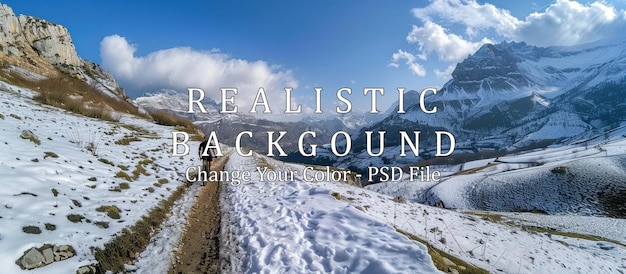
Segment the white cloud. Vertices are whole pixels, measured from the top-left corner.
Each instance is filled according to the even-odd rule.
[[[483,44],[490,41],[485,38],[481,41],[476,42],[472,42],[464,39],[458,35],[446,33],[446,29],[439,25],[429,21],[425,23],[423,27],[413,26],[411,31],[406,38],[409,43],[413,44],[417,44],[422,57],[421,59],[426,59],[426,56],[434,52],[437,54],[439,59],[445,61],[456,61],[464,59],[470,54],[474,52]]]
[[[416,56],[408,52],[400,50],[397,51],[397,52],[392,55],[392,63],[389,64],[389,66],[397,68],[399,66],[398,62],[404,60],[405,60],[405,63],[409,68],[412,72],[414,74],[422,77],[426,75],[426,71],[424,67],[415,61],[417,60]]]
[[[298,83],[290,70],[282,70],[263,61],[250,61],[232,58],[225,54],[215,51],[198,51],[185,47],[172,48],[153,52],[143,57],[135,56],[136,46],[128,43],[125,38],[117,35],[113,35],[104,38],[101,42],[100,53],[103,65],[112,72],[123,85],[129,88],[147,91],[154,91],[164,88],[168,88],[184,91],[189,87],[203,88],[207,96],[219,102],[221,100],[219,89],[223,87],[237,87],[239,92],[234,101],[240,107],[239,112],[248,112],[260,87],[265,89],[270,107],[275,115],[284,112],[285,100],[285,87],[297,88]]]
[[[456,64],[453,64],[449,66],[444,70],[442,71],[438,69],[434,69],[434,72],[436,76],[445,80],[451,79],[451,75],[455,68],[456,68]]]
[[[555,4],[550,5],[543,13],[533,13],[527,16],[524,21],[520,23],[516,32],[508,38],[539,46],[566,45],[573,45],[590,42],[619,35],[623,35],[623,30],[626,26],[626,13],[623,11],[619,12],[613,7],[601,2],[594,2],[588,5],[584,5],[574,1],[562,0],[557,0]]]
[[[474,1],[460,0],[435,0],[430,4],[423,8],[416,8],[412,10],[414,16],[425,22],[440,20],[451,23],[458,23],[466,26],[466,33],[472,37],[477,30],[494,29],[499,33],[506,33],[515,30],[520,21],[510,14],[509,10],[500,9],[491,4],[485,4],[481,5]]]
[[[471,54],[483,44],[493,41],[509,40],[526,43],[537,46],[566,46],[592,42],[600,39],[620,36],[626,27],[626,11],[616,9],[602,0],[586,4],[570,0],[557,0],[543,11],[530,14],[522,19],[515,18],[508,10],[497,7],[491,4],[480,4],[473,0],[434,0],[424,7],[412,9],[413,15],[421,21],[422,25],[414,25],[406,38],[408,43],[417,45],[417,53],[400,50],[392,55],[393,60],[400,52],[412,71],[415,66],[424,67],[415,62],[415,57],[426,61],[431,54],[436,54],[438,60],[447,63],[459,61]],[[435,74],[440,76],[451,69],[443,71],[435,70]],[[393,61],[390,66],[398,66],[397,61]],[[458,30],[463,33],[455,33],[450,30]],[[409,55],[414,57],[409,63]],[[417,75],[424,76],[425,72]]]

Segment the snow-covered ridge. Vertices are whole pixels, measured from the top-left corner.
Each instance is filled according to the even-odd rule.
[[[430,92],[426,97],[427,108],[438,107],[437,113],[427,114],[421,110],[415,99],[405,99],[406,114],[390,113],[385,119],[367,128],[374,131],[386,131],[388,135],[397,135],[400,130],[408,131],[421,130],[423,134],[437,130],[445,130],[453,134],[457,141],[457,153],[474,153],[484,151],[511,151],[549,145],[565,145],[594,136],[621,126],[626,119],[626,66],[626,40],[622,37],[571,47],[551,47],[545,48],[530,46],[524,43],[484,44],[477,52],[457,65],[452,78],[435,94]],[[385,160],[375,159],[364,160],[360,156],[365,150],[354,153],[334,164],[341,167],[375,165],[380,166],[380,162],[396,165],[414,164],[429,157],[427,153],[410,163],[396,154],[384,153]],[[420,145],[425,152],[436,145],[433,139],[424,138]],[[352,140],[358,148],[364,147],[365,138]],[[397,142],[386,140],[385,146],[391,149],[397,146]]]

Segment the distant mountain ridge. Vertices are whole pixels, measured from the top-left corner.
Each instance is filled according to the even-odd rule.
[[[307,116],[300,121],[288,122],[272,121],[245,114],[235,113],[221,113],[221,105],[209,98],[206,97],[201,101],[207,112],[203,113],[196,109],[193,113],[188,113],[189,94],[173,90],[163,90],[151,93],[147,93],[135,99],[133,103],[147,110],[162,110],[183,117],[187,117],[206,133],[213,131],[217,133],[219,141],[231,146],[235,146],[235,140],[238,134],[245,131],[252,131],[253,137],[245,135],[241,138],[243,147],[247,147],[262,153],[267,153],[268,143],[267,131],[276,132],[274,137],[277,139],[279,130],[288,132],[279,143],[287,154],[298,151],[299,135],[306,131],[313,131],[316,135],[315,139],[309,135],[305,136],[304,141],[305,146],[316,144],[321,145],[330,142],[331,136],[339,131],[356,132],[364,125],[370,123],[381,116],[352,114],[333,118],[318,118]]]
[[[239,115],[226,116],[219,114],[218,105],[212,101],[206,104],[216,108],[203,116],[191,117],[200,125],[204,124],[206,129],[227,127],[231,129],[244,130],[252,125],[259,131],[288,129],[298,133],[312,129],[323,133],[323,137],[318,136],[319,144],[328,143],[329,137],[338,130],[351,132],[353,146],[352,153],[344,157],[336,157],[322,147],[318,147],[318,157],[296,157],[297,151],[293,137],[289,145],[292,153],[288,159],[293,161],[334,165],[363,171],[367,166],[396,165],[410,165],[431,157],[436,146],[434,132],[442,129],[453,134],[457,142],[455,152],[473,154],[486,151],[512,151],[570,143],[597,135],[622,125],[626,117],[626,39],[610,39],[579,46],[563,47],[535,47],[524,43],[506,42],[498,44],[485,44],[475,53],[457,65],[450,80],[436,93],[426,96],[427,108],[437,107],[438,111],[434,114],[424,113],[419,106],[419,91],[406,91],[404,99],[406,113],[397,114],[397,103],[384,114],[355,116],[339,116],[339,121],[304,118],[300,127],[298,123],[284,124],[259,120],[251,116]],[[420,157],[399,157],[399,130],[410,131],[420,130]],[[368,157],[365,148],[365,131],[386,131],[385,152],[381,157]],[[151,104],[157,108],[175,110],[186,106],[186,93],[180,98],[160,99],[169,103],[148,103],[149,99],[139,97],[135,102],[146,107]],[[256,148],[263,153],[266,144],[264,135]],[[161,98],[163,93],[146,98]],[[378,144],[375,133],[374,144]],[[238,133],[234,130],[229,136]]]
[[[565,144],[590,137],[620,126],[626,121],[626,38],[603,40],[584,45],[565,47],[535,47],[524,43],[506,42],[498,44],[485,44],[473,54],[458,64],[452,73],[452,78],[435,95],[429,94],[426,98],[428,108],[438,107],[436,114],[425,114],[420,110],[417,99],[406,99],[416,94],[407,93],[405,100],[406,114],[391,113],[380,122],[362,129],[353,141],[355,148],[351,156],[335,159],[330,155],[328,160],[338,166],[362,170],[370,165],[383,165],[380,159],[364,160],[365,144],[365,131],[386,131],[385,148],[390,152],[384,154],[384,162],[407,165],[429,158],[435,148],[435,139],[430,137],[435,130],[445,130],[455,135],[457,143],[456,153],[475,153],[483,151],[505,151],[522,150],[540,146]],[[398,157],[399,138],[395,138],[400,130],[412,131],[417,130],[422,131],[420,142],[420,158]]]

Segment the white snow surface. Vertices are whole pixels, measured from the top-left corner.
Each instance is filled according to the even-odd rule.
[[[127,271],[133,273],[144,273],[148,274],[155,273],[166,273],[170,268],[174,253],[178,245],[178,241],[182,235],[187,220],[188,214],[194,204],[199,192],[200,184],[192,184],[183,197],[175,202],[170,218],[162,224],[158,233],[151,239],[150,243],[140,255],[136,262],[131,265],[126,267]]]
[[[180,173],[187,167],[198,163],[193,154],[181,157],[170,157],[173,128],[156,125],[145,120],[121,114],[119,122],[107,122],[74,114],[55,108],[38,104],[32,101],[33,91],[0,82],[0,113],[4,118],[0,120],[0,174],[4,185],[0,190],[0,267],[2,273],[75,273],[78,268],[95,262],[92,247],[101,247],[125,227],[131,226],[159,202],[169,196],[182,182]],[[71,245],[77,253],[74,257],[32,270],[22,270],[15,262],[27,250],[44,244]],[[131,182],[115,176],[119,172],[124,172],[130,176],[142,160],[146,172]],[[119,219],[113,219],[95,209],[104,205],[115,205],[121,210]],[[40,145],[19,137],[23,130],[31,130],[40,139]],[[41,234],[27,234],[21,230],[26,226],[36,226],[41,230]],[[140,140],[132,142],[128,145],[119,145],[114,143],[126,137],[136,137]],[[67,219],[68,214],[79,214],[85,218],[75,224]],[[87,149],[88,143],[93,143],[97,149],[97,156]],[[97,227],[96,222],[108,222],[109,228]],[[129,188],[115,190],[122,183],[128,183]],[[157,186],[158,179],[167,179],[167,183]],[[55,225],[56,229],[47,229],[46,224]],[[133,127],[143,128],[145,132],[135,131]],[[191,147],[197,146],[199,142],[189,142]],[[99,161],[99,159],[110,161],[113,165]]]
[[[235,156],[227,164],[227,170],[251,170],[252,180],[237,186],[229,186],[223,196],[222,250],[228,250],[223,271],[241,273],[305,273],[318,272],[421,273],[432,271],[428,257],[415,248],[403,236],[396,234],[392,226],[422,238],[440,249],[491,272],[516,273],[620,273],[626,270],[626,249],[622,245],[601,241],[593,241],[525,231],[520,227],[490,222],[474,215],[437,208],[410,202],[403,203],[394,201],[392,197],[336,181],[322,181],[306,182],[303,177],[280,181],[262,181],[260,176],[256,175],[255,166],[268,167],[277,171],[291,170],[303,175],[305,166],[281,163],[261,156],[250,158]],[[338,201],[333,196],[342,197]]]
[[[437,273],[425,246],[397,232],[394,227],[420,237],[436,247],[491,272],[520,273],[623,273],[626,269],[626,251],[623,246],[607,242],[584,240],[524,231],[518,227],[491,222],[472,215],[409,202],[396,202],[389,196],[328,179],[308,181],[302,175],[306,166],[282,163],[262,156],[244,157],[233,154],[226,165],[226,172],[251,171],[251,179],[238,185],[231,185],[232,180],[222,182],[222,220],[221,251],[223,271],[243,273],[315,273],[319,272],[406,273]],[[181,183],[183,169],[198,163],[193,154],[182,157],[171,157],[171,128],[158,126],[144,120],[122,115],[118,124],[83,117],[54,108],[35,104],[29,98],[35,93],[0,82],[1,115],[0,124],[0,177],[5,179],[5,187],[0,190],[0,265],[4,273],[75,273],[77,268],[94,262],[92,247],[100,247],[125,227],[132,225]],[[172,218],[165,223],[148,248],[130,270],[139,273],[164,273],[178,237],[187,209],[195,200],[194,185],[176,206]],[[14,263],[27,249],[46,244],[71,244],[78,253],[73,258],[29,271],[22,270]],[[578,147],[518,156],[556,162],[565,161],[574,155],[590,155]],[[110,191],[126,180],[114,176],[127,165],[129,174],[141,160],[155,161],[146,165],[147,175],[140,175],[126,190]],[[295,177],[282,180],[262,178],[256,167],[282,172],[294,171]],[[96,210],[100,205],[117,205],[121,210],[121,219],[115,220]],[[29,129],[39,136],[42,144],[38,145],[18,137],[23,129]],[[610,142],[602,145],[607,154],[624,153],[625,147],[619,143]],[[116,145],[115,141],[133,135],[141,140],[127,145]],[[42,234],[25,234],[21,228],[28,225],[39,226]],[[85,150],[84,143],[99,143],[97,157]],[[84,215],[83,222],[73,223],[66,218],[69,213]],[[121,124],[140,126],[149,133],[139,133]],[[93,224],[98,221],[109,222],[109,228],[104,229]],[[154,185],[160,177],[168,179],[168,183],[158,187]],[[505,163],[483,170],[494,173]],[[56,224],[56,230],[46,230],[45,223]],[[98,161],[101,157],[113,162],[114,166]],[[47,152],[54,152],[58,157],[44,157]],[[53,188],[59,192],[56,198],[53,194]],[[198,146],[197,142],[190,142],[191,147]]]
[[[505,245],[511,245],[496,260],[508,257],[509,261],[506,267],[492,260],[485,266],[486,258],[481,255],[479,262],[468,260],[491,271],[500,269],[507,273],[560,273],[626,273],[626,260],[624,256],[626,240],[626,220],[599,216],[584,216],[590,214],[598,214],[598,208],[576,202],[579,195],[595,194],[594,187],[615,184],[624,173],[619,164],[626,152],[626,142],[622,128],[574,145],[538,150],[521,154],[464,163],[460,169],[466,173],[445,176],[441,182],[437,184],[410,181],[388,182],[367,186],[367,189],[394,196],[403,196],[410,200],[424,202],[443,201],[446,207],[469,211],[476,210],[476,203],[471,201],[484,199],[487,207],[501,208],[499,212],[479,212],[485,214],[505,215],[505,222],[513,225],[505,228],[495,224],[490,227],[467,227],[468,221],[454,220],[456,216],[470,220],[477,219],[450,212],[439,218],[446,223],[457,239],[471,239],[473,232],[482,232],[487,238],[496,237],[500,243],[499,247],[491,240],[483,239],[488,248],[501,248]],[[524,226],[536,226],[560,231],[599,236],[623,243],[619,245],[601,241],[597,242],[540,233],[531,236],[520,230]],[[505,212],[511,202],[521,205],[535,204],[549,211],[562,212],[556,215]],[[464,258],[468,249],[460,243],[448,246],[456,256],[456,251],[463,250],[458,256]],[[566,167],[569,171],[561,176],[549,171],[558,167]],[[475,242],[475,247],[469,247],[475,255],[486,247]],[[568,247],[556,246],[545,246],[549,241],[556,241]],[[569,179],[575,179],[559,190],[558,184]],[[553,178],[548,180],[539,179],[533,187],[527,183],[538,178]],[[430,216],[439,209],[429,208]],[[521,183],[527,184],[526,189],[518,187]],[[421,231],[422,227],[408,231]],[[600,257],[607,261],[600,264]],[[482,191],[474,193],[477,188]],[[572,194],[567,198],[568,191]]]
[[[261,161],[269,164],[269,168],[282,172],[293,172],[302,174],[302,170],[295,167],[282,165],[260,156],[247,157],[232,154],[225,169],[230,172],[248,170],[252,175],[252,179],[237,186],[229,186],[222,200],[222,241],[224,245],[220,250],[230,255],[224,258],[227,272],[242,273],[317,273],[321,272],[346,273],[435,273],[439,272],[434,266],[425,246],[410,239],[394,230],[392,226],[357,209],[348,203],[332,198],[330,189],[335,183],[322,181],[306,182],[299,176],[281,181],[266,181],[256,167],[262,168]]]

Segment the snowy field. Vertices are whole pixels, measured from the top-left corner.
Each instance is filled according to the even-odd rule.
[[[253,175],[251,180],[238,186],[229,186],[223,196],[222,250],[230,250],[224,258],[228,271],[252,273],[275,272],[305,273],[334,271],[339,273],[358,272],[375,273],[398,272],[421,273],[435,271],[421,244],[409,240],[395,231],[394,226],[426,240],[436,247],[491,272],[520,273],[620,273],[626,271],[626,250],[623,246],[607,242],[599,242],[526,231],[519,227],[491,222],[480,217],[410,202],[395,202],[392,197],[343,183],[328,181],[305,182],[301,176],[282,181],[261,181],[261,177],[255,175],[255,166],[281,171],[295,170],[295,174],[303,174],[305,166],[281,163],[261,156],[250,158],[232,156],[227,165],[227,170],[250,170]]]
[[[526,231],[520,227],[491,222],[481,217],[409,202],[394,201],[394,197],[328,179],[310,180],[303,176],[306,166],[283,163],[260,156],[246,157],[232,155],[226,165],[226,171],[250,172],[250,178],[237,185],[230,184],[232,180],[222,181],[222,270],[227,272],[250,273],[280,272],[291,273],[333,272],[394,273],[438,273],[425,246],[397,232],[394,227],[418,236],[444,251],[491,272],[522,273],[622,273],[626,271],[626,251],[622,245]],[[0,154],[0,174],[6,187],[0,190],[0,265],[5,273],[74,273],[78,267],[94,263],[92,248],[100,247],[123,228],[133,224],[181,184],[181,175],[185,168],[199,164],[194,154],[171,158],[171,128],[159,126],[140,119],[120,115],[120,121],[115,123],[86,118],[31,102],[32,92],[1,83],[0,144],[4,153]],[[128,269],[140,273],[164,272],[169,266],[170,257],[179,237],[186,213],[195,200],[198,185],[193,185],[176,205],[171,219],[165,222],[137,263]],[[503,161],[543,159],[548,167],[568,164],[569,160],[596,156],[604,151],[605,156],[619,156],[626,148],[618,140],[600,144],[603,151],[577,147],[499,158]],[[21,270],[14,262],[27,250],[45,244],[73,246],[77,256],[30,271]],[[515,163],[501,163],[464,176],[483,176],[526,167]],[[40,145],[19,137],[23,130],[30,130],[39,137]],[[119,218],[97,210],[102,206],[116,206],[119,210]],[[595,227],[602,229],[625,227],[618,221],[612,225],[601,221]],[[484,163],[469,163],[465,168],[481,168]],[[268,175],[273,171],[285,173],[275,179]],[[605,237],[622,241],[617,233]],[[517,217],[531,223],[531,217]],[[132,175],[141,166],[145,171]],[[123,139],[133,140],[124,145]],[[191,141],[191,148],[199,145]],[[552,224],[566,221],[552,220]],[[262,177],[259,170],[266,172]]]
[[[222,251],[227,272],[240,273],[317,273],[321,272],[346,273],[437,273],[425,246],[410,240],[405,236],[395,231],[393,227],[360,211],[350,204],[334,199],[328,187],[331,183],[323,182],[306,182],[299,176],[283,181],[264,181],[256,167],[266,167],[281,172],[295,171],[295,168],[279,169],[282,165],[260,156],[254,157],[243,157],[233,154],[226,165],[227,172],[249,170],[252,175],[250,180],[238,186],[229,186],[225,191],[222,200]]]
[[[165,199],[182,183],[180,174],[187,167],[199,164],[193,154],[183,157],[171,158],[171,127],[159,126],[144,120],[120,114],[120,121],[113,123],[77,115],[52,107],[40,105],[29,99],[36,93],[0,82],[0,114],[4,117],[0,121],[0,175],[4,187],[0,189],[0,265],[3,273],[74,273],[81,266],[95,263],[92,247],[101,247],[123,228],[135,223],[161,200]],[[27,249],[44,245],[72,245],[77,256],[33,270],[22,270],[15,262]],[[39,138],[40,144],[19,137],[23,130],[30,130]],[[114,206],[119,209],[118,216],[101,212],[103,206]],[[198,142],[189,142],[192,147],[197,146]],[[129,140],[127,146],[122,140]]]

